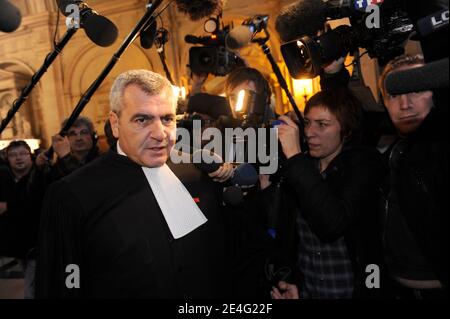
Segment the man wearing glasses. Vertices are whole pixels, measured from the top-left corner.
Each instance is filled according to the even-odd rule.
[[[80,116],[68,131],[66,136],[56,135],[52,137],[52,146],[56,154],[58,159],[51,169],[50,179],[49,182],[55,181],[71,173],[86,164],[90,162],[99,156],[99,150],[96,144],[97,142],[97,138],[92,121],[86,117]],[[49,162],[46,154],[42,153],[36,158],[36,165],[41,169],[45,168]],[[67,120],[62,123],[63,128]]]

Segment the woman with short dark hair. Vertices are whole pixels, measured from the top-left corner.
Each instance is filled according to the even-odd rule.
[[[362,109],[357,99],[346,89],[336,89],[331,91],[323,91],[312,97],[306,105],[305,114],[305,131],[302,137],[296,124],[290,119],[284,116],[279,119],[286,123],[279,127],[279,138],[287,160],[284,166],[284,187],[287,206],[282,209],[278,220],[277,239],[280,249],[290,255],[295,268],[300,274],[295,286],[283,282],[271,292],[275,299],[298,297],[296,287],[298,285],[300,298],[329,299],[341,299],[368,296],[370,291],[366,285],[366,267],[372,264],[380,265],[381,260],[377,213],[378,197],[378,188],[383,169],[380,156],[376,150],[361,145],[361,133]],[[304,138],[308,146],[308,151],[301,148],[300,138]]]

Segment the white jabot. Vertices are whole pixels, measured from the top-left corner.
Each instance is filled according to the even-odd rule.
[[[144,173],[162,212],[164,217],[173,236],[176,240],[188,234],[207,222],[207,219],[194,201],[190,194],[182,183],[165,163],[163,166],[154,168],[142,167]],[[117,150],[120,155],[126,156],[118,144],[117,142]]]

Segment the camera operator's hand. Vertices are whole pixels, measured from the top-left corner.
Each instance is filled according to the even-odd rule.
[[[226,181],[232,177],[234,173],[234,168],[232,164],[230,163],[224,163],[218,170],[214,172],[209,174],[209,175],[214,181],[222,183]]]
[[[274,286],[271,292],[272,299],[277,299],[275,300],[284,299],[300,299],[298,289],[296,285],[285,283],[287,282],[281,281],[278,284],[278,288]]]
[[[283,121],[286,124],[278,125],[278,131],[279,139],[282,146],[283,152],[288,159],[300,153],[301,153],[300,139],[300,135],[299,128],[296,123],[286,116],[280,116],[279,120]]]
[[[58,134],[52,137],[52,146],[54,150],[58,157],[58,158],[62,158],[69,154],[71,150],[70,145],[70,143],[67,137],[64,137]]]
[[[194,94],[202,93],[202,89],[208,77],[208,73],[202,73],[200,74],[192,73],[192,84],[191,95],[196,95]]]
[[[38,168],[41,169],[46,166],[49,162],[49,158],[46,156],[45,152],[41,152],[36,158],[35,163]]]

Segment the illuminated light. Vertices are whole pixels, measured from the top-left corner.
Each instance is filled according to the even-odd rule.
[[[185,87],[182,87],[181,90],[180,95],[181,93],[181,97],[184,101],[186,99],[187,95],[187,91]]]
[[[244,107],[245,91],[246,90],[240,90],[238,94],[237,103],[236,101],[235,110],[237,112],[242,112]]]
[[[313,81],[310,79],[303,79],[299,80],[294,80],[293,83],[295,95],[297,97],[312,96],[314,93],[313,85]]]

